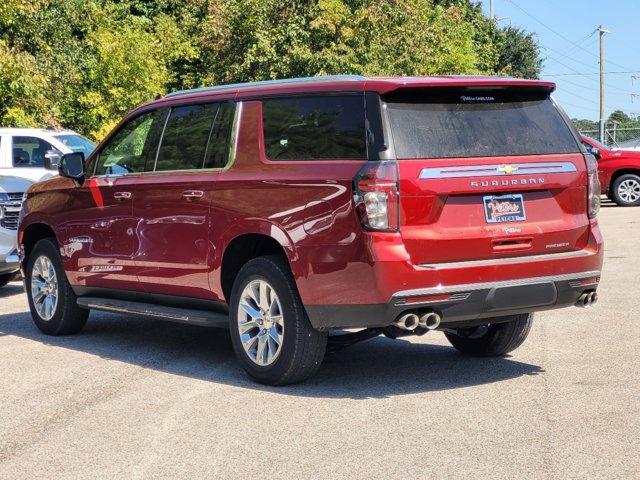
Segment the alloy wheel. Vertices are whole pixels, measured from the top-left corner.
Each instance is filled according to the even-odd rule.
[[[252,361],[260,366],[269,366],[278,358],[282,348],[284,333],[284,320],[280,301],[273,287],[266,280],[258,279],[247,284],[240,297],[237,318],[237,324],[242,345],[245,352]]]
[[[640,199],[640,181],[633,179],[627,179],[622,182],[618,187],[618,195],[624,202],[629,203],[633,203]]]
[[[51,320],[55,313],[58,300],[58,283],[56,273],[51,261],[46,255],[41,255],[34,261],[31,277],[31,295],[35,309],[40,317],[46,321]]]

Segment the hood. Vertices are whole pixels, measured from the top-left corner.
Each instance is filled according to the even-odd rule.
[[[32,180],[14,176],[0,174],[0,193],[23,193],[34,183]]]

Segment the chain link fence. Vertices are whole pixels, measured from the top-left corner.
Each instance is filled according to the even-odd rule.
[[[605,128],[605,143],[610,146],[616,148],[636,149],[640,150],[640,127],[615,128],[615,126],[610,128]],[[598,140],[599,130],[581,130],[580,133]]]

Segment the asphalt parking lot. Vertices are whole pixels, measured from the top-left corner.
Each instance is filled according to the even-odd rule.
[[[409,340],[373,339],[327,358],[319,374],[303,385],[273,389],[256,385],[245,376],[235,360],[225,332],[94,312],[82,334],[70,337],[45,337],[32,324],[21,284],[14,283],[0,291],[0,479],[37,478],[431,478],[497,479],[636,478],[640,475],[640,304],[640,208],[621,208],[605,204],[599,217],[606,241],[606,258],[598,305],[590,310],[573,308],[539,314],[527,343],[505,359],[471,359],[460,356],[439,332]]]

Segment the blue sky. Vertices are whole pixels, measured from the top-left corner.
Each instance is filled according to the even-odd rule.
[[[640,0],[494,0],[494,14],[501,19],[499,25],[520,27],[535,33],[545,60],[541,77],[558,83],[555,97],[571,117],[597,120],[599,115],[598,34],[593,32],[600,23],[612,33],[605,36],[606,53],[605,58],[605,68],[608,73],[605,80],[606,88],[605,103],[607,115],[617,109],[640,116]],[[484,11],[489,14],[489,0],[483,0]],[[632,99],[631,93],[639,95]]]

